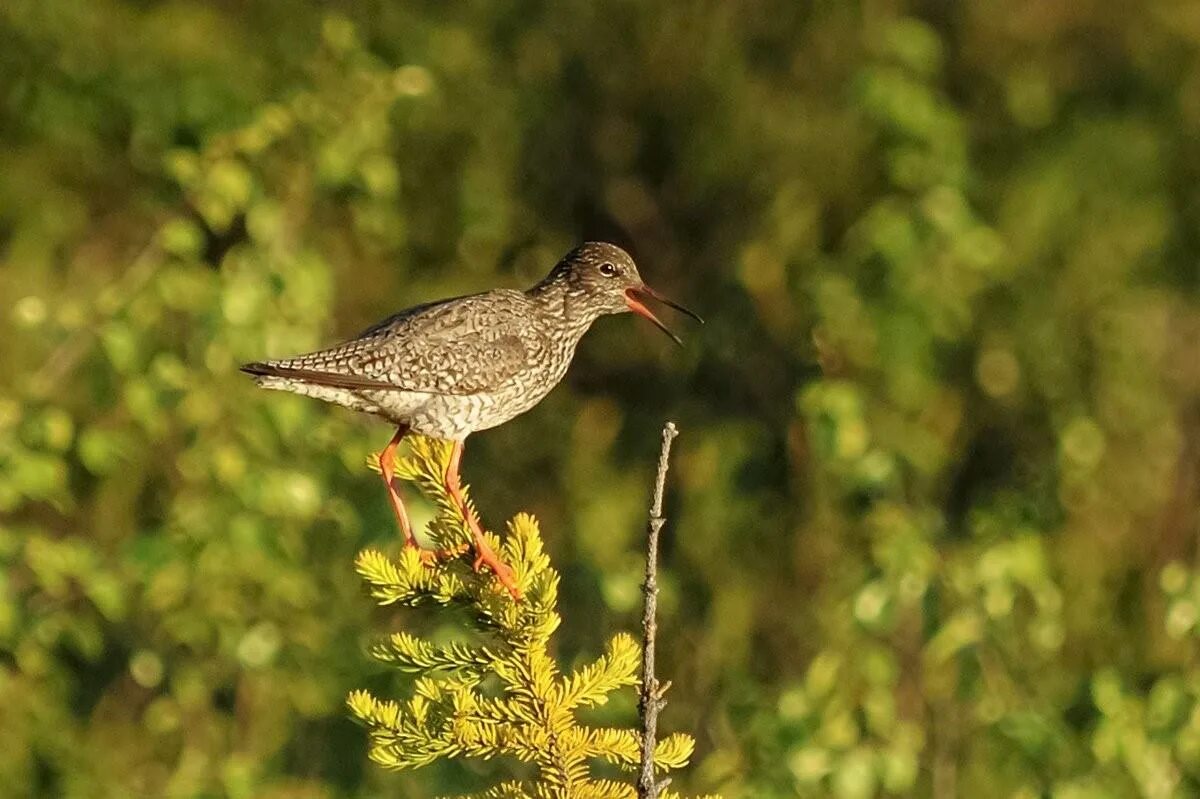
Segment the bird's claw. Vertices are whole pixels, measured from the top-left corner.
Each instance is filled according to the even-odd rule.
[[[501,561],[490,549],[481,547],[477,549],[475,558],[472,566],[477,573],[485,567],[489,568],[515,601],[521,601],[522,593],[516,582],[515,575],[511,567]]]
[[[413,549],[417,550],[422,563],[428,566],[435,562],[435,553],[429,550],[423,549],[414,537],[409,535],[405,537],[404,546],[405,549]]]
[[[458,546],[428,550],[422,549],[422,561],[427,565],[434,565],[438,562],[452,560],[465,554],[469,549],[468,545],[463,544]]]

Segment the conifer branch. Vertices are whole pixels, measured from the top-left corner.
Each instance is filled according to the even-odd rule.
[[[394,557],[370,549],[359,554],[355,565],[371,597],[382,606],[454,605],[468,610],[473,620],[470,640],[432,642],[402,630],[377,641],[368,651],[373,658],[405,673],[417,675],[407,699],[380,699],[366,691],[353,691],[346,701],[352,715],[369,730],[371,760],[389,769],[413,769],[444,758],[488,758],[504,756],[536,766],[536,780],[508,780],[465,799],[636,799],[640,794],[633,784],[591,776],[592,761],[605,761],[633,774],[647,757],[651,768],[663,772],[685,766],[695,749],[692,737],[677,733],[657,742],[635,729],[587,727],[576,716],[578,709],[604,704],[614,692],[637,684],[641,649],[633,637],[622,633],[612,636],[602,656],[565,674],[549,652],[549,641],[561,621],[556,609],[559,577],[544,551],[536,519],[524,513],[512,518],[503,537],[486,533],[505,562],[511,566],[525,598],[515,602],[489,572],[474,572],[467,546],[471,536],[459,505],[446,496],[443,477],[451,449],[443,442],[411,435],[410,450],[396,462],[396,475],[416,486],[431,500],[437,514],[425,531],[435,545],[456,554],[427,564],[414,548],[404,548]],[[667,426],[652,517],[654,535],[661,526],[661,497],[672,425]],[[654,711],[661,706],[661,691],[655,683]],[[483,689],[485,679],[499,684],[500,696],[493,687]],[[676,793],[665,791],[657,799],[680,799]]]
[[[663,498],[672,442],[679,432],[673,422],[667,421],[661,433],[662,440],[647,529],[647,553],[644,594],[642,665],[642,683],[639,705],[639,715],[642,727],[641,769],[637,785],[638,799],[658,799],[660,791],[670,782],[669,777],[657,782],[654,773],[656,753],[657,717],[665,702],[655,672],[657,594],[657,567],[659,534],[665,522],[662,512]]]

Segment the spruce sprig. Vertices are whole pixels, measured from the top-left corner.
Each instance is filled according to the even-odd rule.
[[[604,704],[613,692],[639,683],[640,645],[627,633],[614,634],[600,658],[564,675],[547,648],[562,619],[556,611],[559,577],[544,551],[536,519],[525,513],[511,519],[502,542],[489,533],[491,545],[513,570],[524,599],[515,602],[489,572],[473,572],[469,556],[445,558],[426,565],[415,549],[404,549],[394,558],[372,549],[361,552],[355,565],[371,596],[379,605],[454,605],[469,608],[482,644],[436,644],[402,630],[380,640],[368,649],[371,656],[402,671],[419,674],[408,699],[381,699],[364,690],[352,691],[347,700],[350,711],[369,731],[371,760],[389,769],[418,768],[442,758],[507,756],[537,766],[537,777],[522,781],[508,781],[464,799],[629,799],[637,795],[632,783],[592,778],[591,761],[605,761],[631,773],[640,763],[640,732],[633,729],[585,727],[576,717],[577,709]],[[462,554],[472,538],[460,510],[445,492],[442,478],[450,457],[448,443],[413,435],[408,453],[397,458],[396,476],[416,485],[433,502],[437,512],[426,533],[436,548]],[[676,733],[657,742],[654,753],[655,768],[664,772],[686,766],[694,748],[692,736]],[[501,695],[484,694],[480,684],[490,676],[498,680]]]

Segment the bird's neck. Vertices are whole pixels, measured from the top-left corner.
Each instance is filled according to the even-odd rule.
[[[562,336],[576,341],[585,333],[600,314],[576,292],[572,291],[568,283],[564,278],[552,274],[526,292],[533,303],[545,312],[541,317]]]

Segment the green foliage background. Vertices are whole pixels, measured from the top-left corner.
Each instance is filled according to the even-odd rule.
[[[675,682],[662,728],[697,735],[695,764],[673,787],[734,797],[838,796],[1176,797],[1200,794],[1200,304],[1200,14],[1194,2],[615,2],[260,2],[7,0],[0,11],[0,796],[22,797],[374,797],[466,792],[512,772],[511,762],[467,762],[393,775],[367,765],[365,734],[345,718],[345,692],[400,681],[364,656],[369,636],[398,622],[372,612],[350,564],[360,548],[395,548],[398,538],[379,482],[361,466],[390,434],[384,427],[302,398],[257,392],[235,365],[333,342],[401,307],[450,294],[533,283],[574,241],[605,237],[631,247],[649,281],[710,319],[681,352],[637,319],[604,319],[588,337],[565,384],[529,415],[470,440],[464,472],[489,523],[535,511],[562,577],[560,657],[566,666],[596,657],[612,631],[635,628],[644,507],[662,419],[680,422],[663,577],[661,673]],[[630,696],[605,708],[609,720],[632,717]]]

